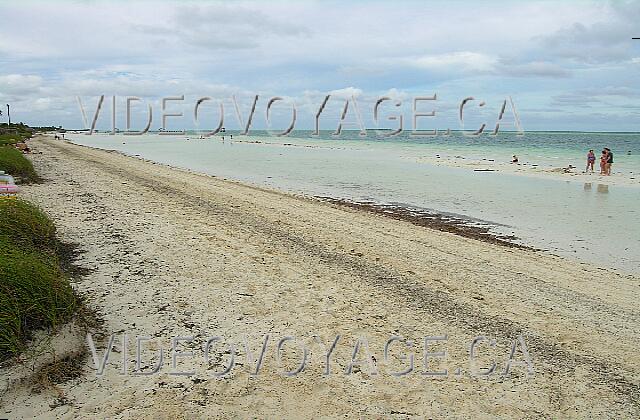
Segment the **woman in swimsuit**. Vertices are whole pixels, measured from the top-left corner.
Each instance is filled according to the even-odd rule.
[[[587,157],[587,162],[586,171],[584,172],[589,172],[590,169],[591,173],[595,172],[594,171],[594,163],[596,159],[595,155],[593,150],[589,150]]]
[[[600,166],[601,170],[600,174],[603,175],[607,174],[606,173],[606,165],[608,158],[606,150],[603,150],[602,153],[600,160]]]

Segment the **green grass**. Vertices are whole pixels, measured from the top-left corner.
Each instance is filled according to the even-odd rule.
[[[0,200],[0,237],[5,237],[10,238],[13,243],[23,249],[36,249],[46,253],[55,254],[58,248],[58,243],[55,234],[56,231],[55,226],[48,216],[38,208],[26,201],[22,200],[5,200]]]
[[[23,140],[23,136],[22,135],[13,133],[14,134],[0,134],[0,145],[6,145],[13,144],[19,142]]]
[[[10,146],[0,146],[0,170],[4,171],[17,178],[17,182],[27,183],[38,182],[39,178],[33,167],[32,163],[26,158],[22,152]]]
[[[35,330],[45,328],[56,328],[68,320],[81,306],[60,263],[68,263],[65,250],[56,237],[55,224],[38,208],[24,200],[0,199],[0,360],[17,355],[23,351]],[[0,169],[16,177],[19,182],[37,182],[39,178],[31,163],[13,144],[31,137],[32,129],[22,124],[0,124]]]
[[[13,144],[24,141],[32,136],[33,129],[25,125],[21,124],[12,124],[8,127],[6,123],[4,124],[0,124],[0,145],[8,145]]]
[[[58,255],[58,243],[55,236],[55,227],[51,221],[40,209],[25,201],[0,199],[0,360],[19,354],[24,348],[33,331],[42,328],[55,328],[67,321],[78,307],[78,301],[61,267]]]

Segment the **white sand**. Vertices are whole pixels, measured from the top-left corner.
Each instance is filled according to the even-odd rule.
[[[547,165],[535,165],[528,162],[522,162],[516,163],[491,161],[486,159],[474,159],[443,155],[439,157],[433,156],[425,156],[418,159],[418,161],[437,166],[443,166],[461,168],[472,170],[490,171],[521,176],[526,176],[546,179],[567,180],[586,183],[590,182],[607,185],[619,185],[640,187],[640,173],[631,174],[619,171],[614,162],[612,168],[612,174],[609,176],[599,174],[600,167],[596,167],[594,173],[586,172],[584,167],[579,167],[570,169],[567,167],[551,167]]]
[[[211,376],[227,360],[224,354],[208,371],[197,348],[195,358],[179,358],[181,369],[197,371],[192,377],[170,375],[170,353],[158,375],[140,376],[119,374],[120,363],[117,359],[97,378],[88,359],[85,377],[39,392],[14,380],[29,374],[23,365],[0,369],[3,384],[0,416],[153,418],[232,417],[438,417],[480,418],[511,417],[595,417],[638,418],[640,414],[640,358],[636,348],[640,337],[639,278],[603,270],[589,271],[588,267],[540,253],[497,246],[436,231],[380,216],[156,165],[120,155],[41,138],[30,143],[44,154],[32,155],[36,168],[48,182],[24,188],[24,196],[40,204],[55,220],[63,239],[79,243],[85,252],[79,264],[94,271],[75,285],[105,320],[104,331],[157,337],[147,348],[170,348],[172,335],[194,335],[199,346],[206,337],[221,335],[240,346],[246,333],[256,351],[263,334],[273,335],[260,374],[251,378],[243,350],[236,359],[240,363],[225,380]],[[497,347],[480,346],[483,366],[495,360],[503,371],[510,341],[522,333],[536,373],[528,378],[524,367],[515,367],[509,377],[476,378],[469,374],[468,348],[474,336],[486,335],[497,339]],[[275,341],[289,334],[307,340],[311,353],[307,370],[293,378],[284,377],[275,358]],[[449,378],[422,376],[422,337],[448,334],[446,362],[434,363],[431,370],[449,368]],[[387,372],[403,368],[400,346],[394,347],[391,365],[383,361],[384,342],[393,334],[415,339],[416,373],[396,379]],[[368,366],[350,375],[344,374],[356,337],[366,335],[380,373],[372,377]],[[309,339],[316,333],[327,343],[339,333],[343,336],[331,358],[332,375],[323,377],[324,359],[322,348]],[[293,367],[298,355],[287,346],[286,366]],[[114,344],[117,358],[123,355],[120,338]],[[79,346],[68,338],[66,352]],[[135,360],[135,350],[129,349],[127,360]],[[151,351],[143,353],[149,365]],[[453,375],[459,366],[464,374]]]

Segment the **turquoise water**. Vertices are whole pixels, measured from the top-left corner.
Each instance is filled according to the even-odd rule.
[[[514,154],[518,156],[521,162],[535,163],[543,167],[558,167],[572,165],[582,170],[585,165],[587,151],[593,149],[597,157],[605,146],[611,149],[614,154],[616,172],[640,175],[640,133],[588,133],[566,132],[545,132],[525,133],[522,137],[511,133],[500,133],[496,135],[466,136],[459,132],[453,132],[448,136],[440,135],[436,137],[413,137],[406,131],[394,137],[382,138],[372,131],[370,135],[363,138],[353,131],[344,132],[338,137],[332,136],[330,131],[321,132],[320,136],[312,136],[310,131],[292,132],[289,137],[283,138],[271,137],[268,141],[284,142],[304,139],[307,143],[311,141],[318,145],[340,146],[346,143],[353,147],[370,147],[391,149],[405,152],[410,156],[418,156],[422,154],[460,156],[470,159],[493,159],[498,162],[509,162]],[[259,136],[266,136],[267,132],[254,132]]]
[[[614,151],[616,171],[628,178],[640,173],[640,134],[559,133],[528,133],[522,137],[506,134],[468,138],[457,132],[448,137],[416,139],[404,135],[390,140],[370,138],[363,139],[349,132],[336,139],[325,133],[318,137],[309,137],[307,133],[294,133],[295,137],[269,137],[261,135],[241,136],[234,132],[234,143],[229,142],[229,133],[225,133],[225,143],[218,137],[201,140],[192,133],[186,136],[147,135],[143,136],[105,135],[67,135],[76,143],[118,151],[218,176],[303,194],[400,204],[458,215],[492,224],[494,232],[512,234],[520,238],[523,243],[547,250],[552,253],[602,266],[618,268],[625,272],[640,272],[640,185],[605,185],[594,180],[549,179],[489,172],[475,172],[467,168],[436,166],[420,161],[420,157],[438,154],[506,162],[516,153],[522,161],[544,166],[582,166],[586,149],[608,147]]]

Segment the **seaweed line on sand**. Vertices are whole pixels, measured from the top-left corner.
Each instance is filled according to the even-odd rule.
[[[340,206],[347,207],[385,216],[400,220],[409,222],[415,225],[453,234],[464,237],[478,240],[506,247],[524,249],[538,251],[538,249],[525,245],[517,243],[518,238],[512,235],[501,235],[491,232],[490,227],[471,224],[469,221],[440,213],[417,209],[412,209],[398,205],[392,204],[381,204],[368,201],[353,201],[323,196],[315,196],[318,200],[331,203]]]

